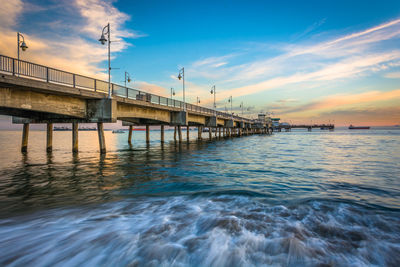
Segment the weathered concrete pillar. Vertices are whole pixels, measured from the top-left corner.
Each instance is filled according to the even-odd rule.
[[[29,131],[29,123],[24,123],[23,126],[22,141],[21,148],[21,152],[27,152],[28,143]]]
[[[202,138],[202,126],[198,126],[198,140],[201,140]]]
[[[74,153],[78,152],[78,127],[79,127],[77,122],[73,122],[72,125],[72,150]]]
[[[164,125],[161,125],[160,133],[160,137],[161,143],[164,143]]]
[[[177,128],[178,132],[179,142],[182,142],[182,134],[181,127],[182,126],[178,125],[178,130]]]
[[[132,142],[132,138],[133,126],[131,125],[129,125],[128,139],[128,143],[131,144]]]
[[[149,125],[146,125],[146,143],[150,143],[150,130]]]
[[[221,137],[221,127],[218,127],[219,137],[220,139]]]
[[[216,138],[218,133],[217,129],[218,131],[217,127],[213,128],[215,129],[215,136]]]
[[[174,139],[176,142],[177,138],[177,126],[174,126]]]
[[[189,142],[190,138],[190,128],[191,127],[187,126],[187,142]]]
[[[46,146],[46,150],[47,152],[51,152],[52,150],[53,132],[53,123],[47,123],[47,134],[46,139],[47,143]]]
[[[97,128],[99,141],[99,145],[100,153],[102,154],[106,153],[106,147],[105,142],[104,129],[102,121],[97,123]]]
[[[211,127],[208,127],[209,131],[209,138],[211,141],[212,137],[212,131]]]

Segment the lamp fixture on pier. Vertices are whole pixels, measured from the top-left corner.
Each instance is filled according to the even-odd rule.
[[[19,64],[20,56],[20,47],[22,51],[26,51],[26,50],[28,47],[25,42],[24,37],[20,32],[17,32],[17,50],[18,62],[17,66],[18,64],[17,72],[19,76],[19,70],[20,62]],[[22,37],[22,40],[20,40],[20,37]]]
[[[125,71],[125,87],[127,87],[127,82],[130,83],[131,81],[130,74],[129,73]]]
[[[201,98],[197,97],[196,104],[200,104],[200,99]]]
[[[243,103],[244,102],[241,102],[240,107],[242,110],[242,117],[244,112],[243,111],[244,108]]]
[[[211,88],[211,89],[210,93],[213,94],[214,94],[214,108],[216,113],[216,87],[214,84]]]
[[[182,68],[179,72],[178,77],[177,77],[180,81],[182,78],[183,86],[183,101],[184,105],[183,110],[186,110],[185,95],[185,79],[184,68]]]
[[[103,28],[101,37],[99,40],[103,46],[107,41],[108,45],[108,98],[111,99],[111,78],[110,71],[111,73],[110,56],[110,42],[111,44],[110,37],[110,23],[109,23]],[[108,39],[105,38],[105,34],[109,35],[108,36]]]
[[[172,100],[174,95],[175,97],[175,93],[174,88],[171,87],[170,91],[171,93],[171,98]]]
[[[233,111],[232,104],[233,100],[231,95],[229,99],[228,100],[228,101],[231,105],[231,114],[233,118]]]

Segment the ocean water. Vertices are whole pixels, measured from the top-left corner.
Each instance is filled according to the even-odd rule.
[[[54,151],[50,154],[45,153],[45,131],[30,131],[28,154],[19,153],[21,132],[0,131],[0,266],[372,266],[400,266],[400,130],[388,129],[353,131],[339,129],[333,132],[325,131],[279,133],[209,141],[205,132],[203,142],[196,141],[197,131],[192,131],[190,142],[176,143],[172,140],[173,132],[166,132],[167,143],[160,145],[158,131],[151,131],[151,144],[145,145],[143,132],[134,132],[132,147],[127,144],[127,133],[119,134],[106,133],[107,155],[99,155],[97,132],[79,132],[80,152],[74,155],[71,151],[71,132],[54,132]]]

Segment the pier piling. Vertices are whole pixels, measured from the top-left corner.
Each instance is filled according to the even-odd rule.
[[[99,142],[100,153],[103,154],[107,153],[106,152],[106,149],[104,133],[104,129],[103,124],[102,122],[98,122],[97,125],[98,134]]]
[[[164,125],[161,125],[160,133],[160,137],[161,143],[164,143]]]
[[[202,138],[202,127],[200,126],[198,126],[198,140],[201,140]]]
[[[178,130],[178,134],[179,142],[182,142],[182,134],[181,127],[182,126],[178,125],[178,129],[176,130]]]
[[[191,127],[187,126],[187,142],[189,142],[190,138],[190,128]]]
[[[174,126],[174,141],[177,141],[177,126]]]
[[[131,144],[132,144],[132,138],[133,126],[131,125],[129,125],[128,139],[128,143]]]
[[[146,143],[149,144],[150,142],[150,132],[149,125],[146,125]]]
[[[79,127],[77,122],[73,122],[72,125],[72,151],[75,153],[79,152],[78,151],[78,127]]]
[[[211,127],[208,127],[209,131],[209,138],[211,141],[212,137],[212,131]]]
[[[53,134],[53,123],[47,123],[47,128],[46,149],[47,152],[52,152],[52,148]]]
[[[21,152],[27,152],[28,141],[29,133],[29,123],[24,123],[23,126],[22,141],[21,148]]]

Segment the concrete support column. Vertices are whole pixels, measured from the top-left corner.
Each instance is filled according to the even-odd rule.
[[[129,126],[128,139],[128,143],[131,144],[132,142],[132,138],[133,126],[131,125]]]
[[[46,150],[47,152],[51,152],[52,150],[53,132],[53,123],[47,123],[47,134],[46,139],[47,143],[46,146]]]
[[[29,123],[24,123],[23,126],[22,141],[21,148],[21,152],[27,152],[28,143],[29,131]]]
[[[218,133],[217,129],[218,131],[217,127],[213,128],[215,129],[215,136],[216,138]]]
[[[161,125],[160,133],[160,137],[161,143],[164,143],[164,125]]]
[[[174,126],[174,139],[176,142],[177,138],[177,126]]]
[[[221,127],[218,127],[219,137],[220,139],[221,137]]]
[[[100,152],[101,154],[105,154],[106,152],[105,138],[104,133],[104,129],[103,124],[102,122],[98,122],[97,125],[98,136],[99,140],[99,144]]]
[[[146,125],[146,142],[147,144],[150,143],[150,130],[149,125]]]
[[[79,127],[77,122],[73,122],[72,125],[72,149],[74,153],[78,152],[78,127]]]
[[[211,141],[212,137],[212,131],[211,127],[208,127],[209,131],[209,138]]]
[[[178,130],[177,128],[178,132],[179,142],[182,142],[182,134],[181,127],[182,126],[178,125]]]
[[[198,140],[201,140],[202,138],[202,126],[198,126]]]
[[[191,127],[187,126],[187,142],[189,142],[190,138],[190,128]]]

